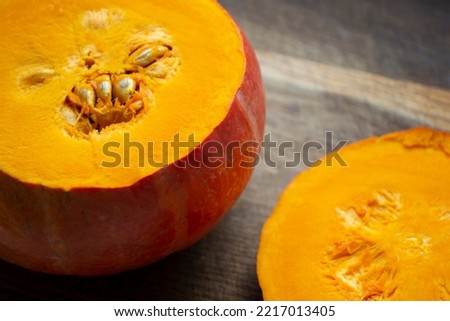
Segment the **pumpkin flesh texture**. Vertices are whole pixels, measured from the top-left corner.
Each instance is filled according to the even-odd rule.
[[[0,58],[7,63],[0,65],[0,86],[5,89],[0,125],[3,130],[0,140],[0,167],[4,172],[25,182],[39,184],[68,190],[81,187],[103,187],[108,188],[128,186],[160,169],[145,162],[145,168],[117,166],[113,168],[101,167],[102,162],[110,159],[104,155],[102,148],[107,143],[119,143],[121,147],[116,151],[123,153],[124,132],[130,132],[130,139],[146,146],[151,139],[154,146],[154,159],[162,160],[162,142],[172,142],[175,134],[180,133],[180,141],[187,141],[190,134],[195,134],[195,140],[202,142],[226,116],[234,96],[242,81],[246,66],[240,33],[233,21],[214,1],[200,0],[191,3],[179,0],[166,1],[161,0],[132,3],[123,0],[105,1],[17,1],[1,5],[5,31],[2,35]],[[152,79],[156,84],[150,83],[156,103],[145,115],[135,122],[118,124],[98,135],[93,134],[86,139],[71,139],[61,128],[57,115],[57,109],[74,86],[89,73],[123,73],[124,61],[135,47],[135,37],[147,29],[155,26],[166,31],[180,59],[180,65],[174,76],[163,84],[158,84],[158,79]],[[33,73],[38,75],[41,70],[54,70],[44,81],[34,86],[28,82]],[[87,51],[98,56],[95,65],[88,70],[84,62]],[[130,155],[130,163],[138,164],[138,154],[134,148]],[[100,21],[111,19],[103,28],[94,24],[97,14]],[[175,162],[173,150],[169,148],[168,164]],[[180,150],[179,158],[187,156],[188,150]],[[86,27],[87,16],[94,21]],[[104,18],[100,12],[107,10]],[[31,6],[34,10],[23,10]]]
[[[450,138],[449,134],[421,128],[362,141],[343,148],[339,153],[348,166],[344,168],[335,162],[330,168],[324,163],[301,174],[292,182],[283,194],[275,210],[264,226],[258,256],[258,276],[265,299],[270,300],[450,300],[449,290],[450,280],[450,191],[448,183],[450,179]]]
[[[11,91],[6,100],[9,112],[3,110],[2,127],[19,114],[18,108],[28,107],[21,116],[24,121],[17,129],[15,143],[11,142],[12,133],[1,137],[0,210],[0,258],[35,270],[59,274],[100,275],[115,273],[148,264],[190,245],[207,233],[220,219],[240,195],[252,173],[252,168],[238,166],[245,155],[234,150],[231,166],[225,167],[189,166],[204,158],[201,146],[212,141],[225,145],[230,142],[258,141],[262,139],[265,113],[264,98],[260,72],[253,49],[228,15],[213,1],[157,1],[128,4],[124,1],[109,1],[110,7],[122,9],[131,25],[125,25],[124,34],[154,22],[171,34],[181,60],[179,69],[173,77],[154,90],[155,104],[143,117],[134,122],[116,125],[82,139],[71,137],[55,122],[54,110],[80,76],[59,70],[58,77],[44,82],[44,87],[29,88],[29,92]],[[177,160],[170,153],[168,165],[161,168],[151,166],[124,168],[101,168],[101,145],[107,142],[122,142],[124,133],[129,133],[132,140],[145,144],[151,140],[156,148],[164,141],[170,142],[178,132],[181,141],[193,133],[201,145],[192,151],[182,151]],[[64,28],[65,12],[72,18],[87,10],[101,10],[104,1],[55,2],[50,14],[46,4],[36,1],[37,10],[33,14],[45,12],[51,28]],[[18,44],[7,50],[17,50],[14,63],[3,65],[1,72],[15,78],[19,61],[32,61],[34,52],[26,52]],[[40,55],[57,62],[66,53],[51,47]],[[14,16],[19,6],[7,3],[8,9],[1,12]],[[43,21],[41,26],[30,34],[38,39],[40,33],[47,34]],[[107,36],[103,41],[107,46],[113,43]],[[137,159],[132,154],[130,164],[138,164]],[[109,68],[114,69],[114,60],[110,60]],[[156,158],[163,151],[155,149]],[[15,152],[17,145],[25,150]]]

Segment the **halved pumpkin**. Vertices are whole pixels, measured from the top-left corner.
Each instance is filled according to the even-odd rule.
[[[0,124],[0,258],[38,271],[83,275],[109,274],[144,265],[164,257],[195,242],[212,228],[240,195],[252,173],[252,166],[239,166],[248,154],[238,148],[228,149],[229,153],[215,154],[217,162],[209,162],[203,145],[225,146],[230,143],[258,142],[262,139],[265,111],[263,90],[258,64],[251,46],[233,20],[214,0],[155,0],[149,1],[101,0],[57,1],[16,0],[1,2],[0,9],[3,31],[0,37],[0,84],[3,94]]]
[[[450,300],[450,134],[424,128],[418,128],[367,139],[345,147],[338,152],[347,165],[331,162],[334,156],[330,155],[317,167],[307,170],[294,179],[281,197],[277,206],[263,228],[257,262],[258,276],[265,300]]]

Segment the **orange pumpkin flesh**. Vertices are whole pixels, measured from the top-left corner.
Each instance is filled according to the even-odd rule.
[[[0,120],[0,258],[35,270],[63,274],[94,275],[114,273],[153,262],[195,242],[212,228],[240,195],[252,173],[252,168],[239,166],[245,155],[238,149],[218,166],[207,166],[202,146],[209,142],[218,142],[224,147],[231,142],[260,141],[263,135],[264,117],[264,98],[259,68],[252,48],[235,23],[215,1],[205,0],[190,1],[164,0],[132,2],[121,0],[62,1],[6,1],[0,5],[3,24],[0,58],[5,62],[0,67],[0,85],[5,91]],[[195,148],[164,148],[175,141],[201,143]],[[125,147],[127,138],[132,146]]]
[[[418,128],[365,140],[343,148],[339,153],[348,166],[344,167],[335,162],[329,167],[325,160],[320,166],[308,170],[298,176],[283,193],[275,210],[263,228],[257,263],[258,276],[265,300],[450,300],[450,134],[423,128]]]

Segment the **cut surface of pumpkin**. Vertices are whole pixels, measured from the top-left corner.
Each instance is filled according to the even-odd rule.
[[[236,200],[245,187],[253,171],[253,166],[239,166],[246,157],[240,148],[225,152],[226,146],[262,140],[265,115],[265,104],[261,75],[254,51],[242,31],[224,9],[215,0],[154,0],[150,1],[102,0],[7,0],[0,3],[0,16],[4,32],[0,35],[0,85],[3,95],[0,119],[0,258],[34,270],[58,274],[105,275],[143,266],[191,245],[211,230]],[[214,161],[210,161],[205,146],[220,146],[224,152],[214,154]]]
[[[348,166],[342,166],[327,156],[319,166],[307,170],[294,179],[282,195],[277,206],[263,228],[259,249],[257,267],[259,280],[265,300],[450,300],[450,134],[424,128],[417,128],[371,138],[346,146],[338,152]]]
[[[102,1],[27,1],[19,0],[2,2],[1,7],[4,32],[1,37],[0,87],[4,89],[0,122],[2,130],[0,137],[0,167],[4,172],[25,182],[66,189],[81,187],[117,187],[128,186],[159,169],[147,162],[142,166],[104,168],[102,162],[111,160],[101,151],[106,143],[118,145],[117,153],[123,155],[123,131],[129,132],[131,141],[147,146],[149,139],[153,142],[155,163],[163,160],[162,151],[163,142],[173,142],[175,133],[180,133],[180,141],[188,141],[189,134],[195,134],[195,141],[201,142],[225,119],[237,89],[241,84],[246,67],[241,35],[232,20],[214,1],[140,1],[132,4],[126,0]],[[185,148],[176,156],[170,147],[165,163],[170,164],[190,152]],[[135,147],[130,154],[130,164],[139,164],[139,156]]]

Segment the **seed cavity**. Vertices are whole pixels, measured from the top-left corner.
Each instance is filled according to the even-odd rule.
[[[145,107],[153,105],[153,93],[137,75],[115,75],[103,74],[94,79],[77,84],[67,96],[65,102],[60,108],[60,113],[65,123],[66,131],[73,136],[81,137],[85,137],[94,131],[99,132],[111,125],[130,121],[144,111]]]
[[[343,234],[326,251],[322,262],[324,277],[331,281],[333,286],[350,300],[385,300],[391,298],[396,291],[398,286],[396,277],[398,273],[396,266],[399,256],[408,259],[409,257],[426,256],[429,251],[432,241],[430,237],[416,232],[399,232],[395,228],[404,208],[400,194],[386,190],[382,190],[375,193],[364,204],[346,209],[336,208],[337,216],[343,229]]]
[[[401,194],[387,190],[380,190],[374,193],[363,202],[358,201],[354,205],[347,208],[336,208],[336,216],[340,224],[340,232],[329,247],[325,250],[321,264],[323,276],[335,290],[344,296],[348,300],[391,300],[406,276],[410,272],[400,267],[413,265],[431,259],[435,246],[441,241],[432,239],[430,229],[416,218],[403,203]],[[450,299],[449,287],[443,275],[447,275],[446,264],[437,264],[435,269],[436,277],[436,299]],[[450,219],[449,210],[445,208],[436,210],[440,215],[435,216],[435,208],[430,211],[431,219],[442,221]]]
[[[80,81],[74,85],[59,107],[57,113],[62,122],[62,126],[69,135],[76,138],[87,138],[93,133],[99,133],[112,125],[129,122],[138,119],[154,106],[154,91],[175,75],[180,64],[180,59],[169,35],[161,28],[150,26],[136,32],[124,43],[126,55],[120,61],[123,70],[109,71],[102,64],[108,60],[105,56],[105,52],[101,52],[93,45],[88,45],[80,52],[81,56],[78,63],[73,63],[77,59],[71,58],[68,70],[79,71],[76,66],[83,68]],[[87,12],[83,19],[85,27],[97,30],[111,25],[112,21],[120,20],[121,14],[103,10]]]

